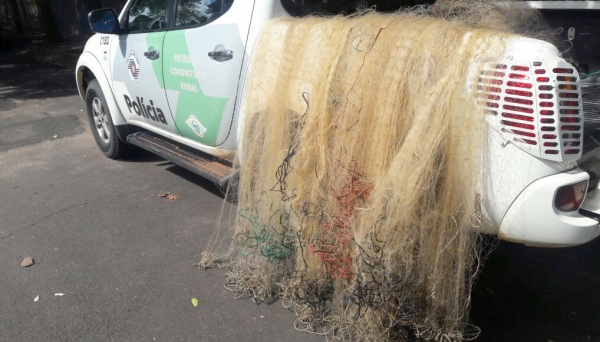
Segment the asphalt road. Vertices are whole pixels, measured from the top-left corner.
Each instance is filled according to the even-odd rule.
[[[509,243],[501,243],[488,259],[473,292],[471,320],[483,330],[478,341],[493,342],[517,341],[536,342],[595,342],[600,341],[600,238],[581,246],[562,249],[535,248]]]
[[[89,131],[83,103],[76,93],[72,71],[26,62],[20,57],[0,56],[0,341],[323,341],[321,337],[295,331],[293,314],[280,305],[255,305],[251,300],[234,300],[234,294],[224,289],[223,269],[204,271],[194,268],[218,220],[224,201],[219,191],[207,181],[157,157],[141,151],[127,161],[113,161],[100,154]],[[181,196],[177,202],[171,202],[157,196],[162,191]],[[20,260],[29,255],[36,261],[32,267],[22,268]],[[198,307],[192,306],[191,297],[199,299]]]
[[[20,57],[0,56],[0,341],[302,341],[325,341],[320,337],[299,332],[293,329],[293,315],[278,304],[257,306],[248,300],[236,300],[223,286],[224,277],[221,270],[200,271],[194,267],[215,226],[224,201],[219,191],[207,181],[150,154],[138,152],[129,161],[115,161],[102,157],[89,131],[83,103],[75,93],[72,71],[26,62]],[[600,265],[599,240],[580,247],[565,249],[537,249],[502,242],[490,256],[473,292],[471,320],[484,331],[478,341],[600,341]],[[162,191],[180,195],[180,201],[170,202],[157,196]],[[32,256],[36,263],[27,269],[19,266],[24,256]],[[199,298],[198,308],[191,305],[191,297]]]

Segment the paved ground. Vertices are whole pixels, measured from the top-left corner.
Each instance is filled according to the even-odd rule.
[[[256,305],[248,300],[235,300],[232,293],[223,288],[224,277],[221,270],[202,271],[194,268],[217,220],[224,200],[211,184],[192,174],[152,155],[140,153],[127,162],[109,160],[100,154],[87,127],[83,103],[76,94],[72,71],[28,63],[19,58],[0,58],[0,341],[193,341],[322,341],[320,337],[299,332],[293,328],[293,315],[280,305]],[[182,196],[178,202],[169,202],[157,196],[162,190]],[[34,257],[36,264],[28,268],[19,267],[24,256]],[[190,302],[192,297],[198,298],[199,306],[195,309]],[[65,297],[56,297],[54,293],[64,293]]]
[[[517,341],[536,342],[583,342],[600,341],[600,240],[597,239],[591,243],[577,247],[562,249],[552,249],[534,248],[508,243],[501,243],[485,263],[485,268],[474,290],[471,318],[483,331],[478,341],[493,342]]]
[[[294,331],[292,315],[278,304],[257,306],[248,300],[236,300],[222,286],[224,278],[219,270],[201,271],[193,267],[208,239],[223,203],[220,193],[208,182],[152,155],[140,152],[128,162],[108,160],[99,153],[88,130],[82,102],[75,93],[72,71],[24,62],[22,58],[0,56],[0,341],[49,341],[109,340],[122,341],[321,341],[325,339]],[[478,341],[600,341],[600,240],[584,246],[566,249],[536,249],[505,243],[490,255],[473,295],[472,320],[484,330]],[[168,202],[156,196],[162,190],[182,196],[178,202]],[[19,263],[24,256],[32,256],[37,263],[29,268],[20,268]],[[194,309],[190,301],[193,296],[199,299],[200,305]],[[55,297],[54,293],[64,293],[65,297]]]

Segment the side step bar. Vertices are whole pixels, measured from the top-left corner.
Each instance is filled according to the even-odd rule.
[[[138,132],[127,136],[127,142],[149,151],[213,182],[222,187],[226,186],[234,171],[232,167],[226,164],[213,157],[203,154],[185,149],[168,141],[143,132]]]

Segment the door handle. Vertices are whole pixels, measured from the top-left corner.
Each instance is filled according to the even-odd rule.
[[[219,50],[217,51],[212,51],[208,52],[208,57],[219,62],[222,62],[233,59],[233,51],[231,50]]]
[[[151,60],[155,60],[159,58],[160,56],[160,55],[159,51],[155,50],[150,50],[152,51],[148,51],[144,52],[144,56],[149,59]]]

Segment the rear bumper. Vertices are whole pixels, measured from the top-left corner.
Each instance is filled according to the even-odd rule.
[[[589,179],[589,174],[579,168],[573,170],[539,179],[528,186],[517,198],[513,203],[502,220],[498,234],[499,239],[535,246],[550,247],[563,247],[579,245],[589,242],[600,235],[600,226],[597,219],[585,216],[578,212],[565,213],[555,209],[554,200],[557,191],[561,186],[577,183]],[[586,198],[583,206],[586,210],[600,213],[600,208],[590,197],[590,201]]]

